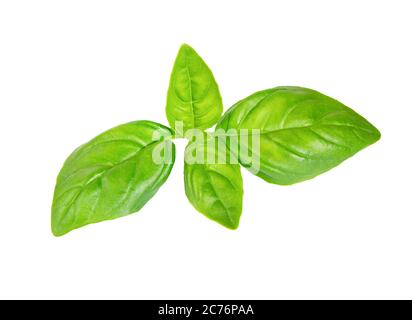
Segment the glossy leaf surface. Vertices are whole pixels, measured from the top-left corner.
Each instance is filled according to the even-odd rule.
[[[167,96],[166,113],[170,125],[175,129],[176,121],[183,121],[183,131],[194,128],[205,129],[212,127],[219,119],[223,110],[222,101],[218,86],[210,69],[198,54],[188,45],[184,44],[181,47],[176,58],[172,72]]]
[[[66,161],[57,178],[52,209],[52,230],[55,236],[60,236],[72,230],[89,224],[121,217],[138,211],[157,191],[166,180],[173,166],[175,149],[171,141],[162,139],[171,135],[171,130],[157,123],[146,121],[137,121],[118,126],[107,131],[75,150]],[[170,161],[157,164],[152,160],[152,154],[155,148],[165,148],[170,146],[171,154]],[[157,140],[153,140],[154,132],[157,132]]]
[[[351,109],[339,102],[314,90],[298,87],[279,87],[258,92],[238,102],[227,111],[219,122],[216,129],[235,129],[239,134],[241,129],[260,129],[260,168],[257,175],[268,182],[285,185],[291,184],[312,178],[336,166],[362,149],[379,140],[380,134],[378,130],[364,118]],[[246,166],[241,154],[239,161]],[[253,153],[249,141],[247,147]]]
[[[206,148],[207,143],[195,146],[196,142],[192,142],[187,146],[185,154],[184,179],[186,195],[193,206],[201,213],[207,217],[230,229],[235,229],[238,227],[240,218],[242,212],[243,186],[239,163],[232,164],[223,162],[219,164],[217,153],[214,148]],[[194,152],[202,147],[205,155],[204,160],[210,159],[202,163],[188,163],[188,159],[189,153]],[[209,163],[211,158],[214,158],[214,163]]]

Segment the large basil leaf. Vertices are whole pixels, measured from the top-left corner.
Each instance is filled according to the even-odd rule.
[[[379,131],[363,117],[341,103],[316,91],[299,87],[279,87],[258,92],[238,102],[227,111],[217,125],[216,129],[233,129],[241,136],[241,129],[260,129],[260,162],[260,168],[256,174],[268,182],[285,185],[291,184],[312,178],[334,167],[360,150],[377,141],[380,137]],[[252,153],[254,152],[250,144],[251,138],[245,147]],[[239,161],[247,167],[242,153],[240,153]]]
[[[186,195],[193,206],[201,213],[207,217],[230,229],[235,229],[238,227],[240,218],[242,212],[243,184],[239,164],[235,163],[231,164],[225,160],[220,164],[219,161],[216,142],[216,149],[212,148],[206,148],[207,144],[207,139],[204,144],[197,142],[192,142],[188,144],[185,153],[184,178]],[[201,149],[203,149],[204,157],[205,161],[197,163],[192,161],[188,162],[189,153],[196,153]]]
[[[171,140],[166,138],[171,135],[171,130],[157,123],[146,121],[136,121],[116,127],[107,131],[75,150],[66,161],[57,178],[52,209],[52,230],[55,236],[61,236],[74,229],[93,223],[117,218],[138,211],[157,191],[167,178],[173,165],[175,150]],[[157,163],[152,159],[152,153],[158,149],[162,149],[165,156],[167,146],[171,152],[170,160]]]
[[[223,110],[222,101],[218,86],[210,69],[198,54],[188,45],[184,44],[181,47],[176,58],[172,72],[167,97],[166,113],[170,125],[175,129],[176,121],[183,121],[183,130],[192,129],[192,128],[205,129],[212,127],[219,119]]]

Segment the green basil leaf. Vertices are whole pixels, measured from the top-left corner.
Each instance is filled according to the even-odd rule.
[[[184,44],[181,47],[176,58],[172,72],[167,97],[166,112],[169,123],[176,130],[176,122],[180,120],[183,124],[183,130],[185,131],[192,128],[205,129],[212,127],[219,119],[223,111],[222,101],[218,86],[210,69],[198,54],[188,45]]]
[[[118,126],[103,133],[75,150],[65,162],[57,178],[52,208],[52,231],[54,235],[61,236],[72,230],[89,224],[121,217],[138,211],[157,191],[166,180],[173,166],[175,153],[174,145],[167,137],[171,136],[171,130],[159,124],[148,121],[137,121]],[[152,153],[163,148],[163,154],[167,154],[166,149],[169,148],[169,160],[157,163],[153,160]],[[158,154],[162,154],[161,149]]]
[[[185,159],[184,174],[185,190],[187,197],[193,206],[201,213],[207,217],[230,229],[237,229],[242,211],[243,185],[239,164],[227,162],[224,154],[224,160],[219,164],[218,154],[213,147],[206,148],[208,139],[204,143],[194,142],[189,143],[185,151]],[[203,161],[199,162],[189,161],[189,156],[193,158],[192,152],[196,153],[201,148],[204,154]],[[216,150],[218,145],[216,141]],[[210,161],[211,158],[215,160]]]
[[[316,91],[299,87],[279,87],[258,92],[238,102],[227,111],[217,125],[216,129],[235,130],[240,139],[242,134],[240,129],[261,129],[259,137],[260,147],[259,154],[253,155],[260,158],[260,167],[254,173],[268,182],[283,185],[287,185],[310,179],[334,167],[357,152],[379,140],[380,132],[363,117],[341,103]],[[254,152],[250,140],[241,144],[252,153]],[[239,160],[244,166],[248,167],[246,158],[240,151]],[[251,135],[250,131],[245,135]]]

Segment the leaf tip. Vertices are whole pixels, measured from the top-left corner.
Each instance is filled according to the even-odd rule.
[[[180,47],[178,54],[179,56],[182,55],[197,55],[197,52],[189,45],[185,43],[183,43]]]
[[[193,49],[189,44],[185,43],[184,43],[180,46],[180,50],[193,50]]]
[[[228,219],[220,220],[221,221],[216,220],[216,222],[217,222],[228,229],[233,231],[238,229],[240,222],[240,218],[241,212],[240,212]]]
[[[370,141],[369,145],[373,144],[377,142],[381,139],[381,132],[373,125],[371,125],[371,127],[369,137]]]
[[[56,237],[60,237],[66,234],[68,232],[63,230],[57,226],[53,224],[52,225],[51,230],[53,235]]]
[[[379,141],[381,139],[381,135],[382,136],[380,131],[375,127],[375,140],[376,138],[375,142]]]
[[[57,219],[57,215],[56,214],[52,212],[51,226],[51,230],[52,234],[56,237],[60,237],[66,234],[71,231],[71,229],[66,227],[59,222],[59,219]]]
[[[233,230],[233,231],[237,230],[239,226],[239,222],[235,223],[237,224],[233,223],[235,224],[225,225],[226,229],[227,227],[229,230]]]

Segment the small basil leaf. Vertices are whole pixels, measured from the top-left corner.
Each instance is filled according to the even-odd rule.
[[[332,168],[362,149],[379,140],[380,134],[378,130],[364,118],[338,101],[313,90],[299,87],[279,87],[258,92],[238,102],[227,111],[217,125],[216,129],[233,129],[241,136],[241,129],[260,129],[260,150],[259,155],[254,155],[260,158],[260,168],[255,174],[269,182],[283,185],[287,185],[310,179]],[[240,152],[239,161],[247,167],[244,155]],[[246,148],[252,153],[251,140],[242,144],[247,144]]]
[[[220,164],[218,154],[213,148],[206,148],[207,144],[205,140],[204,144],[197,142],[193,142],[189,143],[185,151],[184,179],[185,185],[185,190],[187,197],[193,206],[201,213],[207,217],[230,229],[237,229],[242,211],[243,185],[239,164],[235,163],[231,164],[224,159]],[[204,150],[203,152],[205,161],[196,163],[192,160],[200,150]],[[216,150],[218,145],[216,141]],[[227,149],[224,149],[225,154]]]
[[[183,121],[183,130],[192,129],[192,128],[205,129],[212,127],[219,119],[223,110],[222,101],[218,86],[210,69],[198,54],[188,45],[184,44],[181,47],[176,58],[172,72],[167,97],[166,112],[169,123],[176,130],[176,121]]]
[[[107,131],[81,146],[72,153],[64,164],[57,178],[52,208],[52,231],[54,235],[61,236],[72,230],[89,224],[121,217],[137,211],[152,197],[166,180],[173,166],[175,153],[174,144],[168,139],[161,139],[171,136],[171,130],[159,124],[148,121],[136,121],[116,127]],[[166,155],[166,149],[170,150],[169,161],[160,161],[156,164],[151,155],[159,149],[163,149],[163,154]]]

